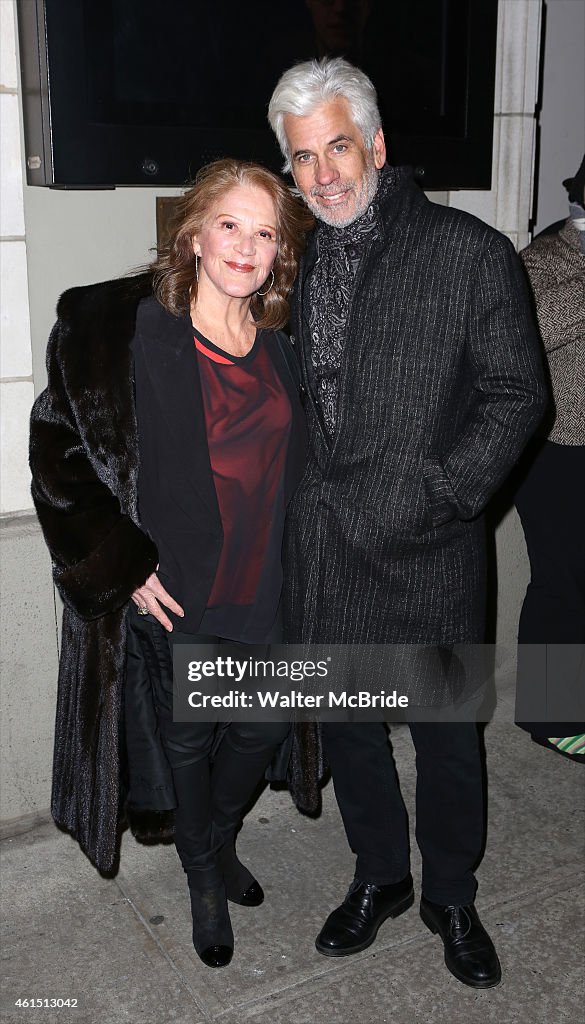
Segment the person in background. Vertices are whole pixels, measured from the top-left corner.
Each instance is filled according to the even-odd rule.
[[[585,643],[585,192],[585,155],[576,174],[569,182],[569,215],[559,230],[541,235],[520,253],[530,282],[544,351],[549,372],[550,399],[548,412],[524,459],[525,473],[514,497],[525,534],[532,573],[522,608],[518,636],[519,644],[552,644],[573,645]],[[522,723],[536,742],[585,763],[585,722]],[[518,686],[530,688],[529,668],[520,647],[519,651]]]
[[[105,873],[115,872],[126,772],[129,810],[159,814],[175,809],[175,844],[190,887],[194,947],[206,966],[221,967],[231,961],[234,939],[226,900],[254,907],[263,901],[262,887],[235,854],[235,837],[245,806],[288,730],[288,723],[174,722],[172,643],[236,644],[247,654],[280,636],[281,550],[285,510],[304,468],[306,436],[294,351],[281,329],[288,319],[288,297],[311,216],[277,176],[258,165],[225,159],[205,167],[182,199],[170,243],[145,275],[74,289],[62,295],[48,350],[48,388],[37,398],[32,413],[30,458],[35,506],[54,562],[54,578],[65,603],[57,711],[52,810],[56,822],[73,834],[96,866]]]
[[[297,186],[318,221],[299,269],[291,318],[308,395],[309,467],[290,505],[285,536],[285,628],[292,643],[451,645],[484,641],[485,541],[482,511],[517,459],[543,412],[544,392],[538,346],[521,267],[510,242],[489,227],[464,213],[428,202],[407,168],[389,166],[374,85],[361,70],[338,57],[293,66],[280,78],[269,104],[269,120]],[[410,723],[417,761],[417,839],[423,858],[421,916],[426,926],[443,940],[446,966],[462,983],[481,989],[498,984],[501,974],[497,952],[475,909],[476,869],[484,841],[482,763],[477,726],[474,722]],[[330,914],[315,943],[318,951],[327,956],[347,956],[369,947],[385,919],[403,914],[414,902],[407,818],[383,722],[323,724],[323,742],[349,843],[357,857],[355,877],[342,904]]]
[[[343,55],[349,59],[361,59],[364,33],[372,10],[372,0],[305,0],[314,26],[318,56],[332,56]]]

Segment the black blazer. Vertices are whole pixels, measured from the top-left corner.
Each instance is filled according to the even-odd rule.
[[[223,539],[221,523],[210,463],[198,365],[193,350],[193,330],[189,317],[172,317],[154,298],[142,299],[138,309],[133,349],[140,464],[139,479],[139,513],[143,528],[157,538],[161,570],[161,582],[186,611],[185,618],[179,619],[170,612],[172,622],[184,632],[197,632],[215,576]],[[303,473],[306,453],[306,427],[299,394],[300,376],[291,344],[283,332],[269,332],[268,352],[287,392],[292,410],[292,420],[285,471],[285,506],[289,501]]]

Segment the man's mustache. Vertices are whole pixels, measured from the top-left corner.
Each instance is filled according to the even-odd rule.
[[[355,184],[352,180],[347,182],[337,182],[331,186],[314,186],[310,192],[311,197],[327,196],[334,195],[341,191],[345,191],[355,187]]]

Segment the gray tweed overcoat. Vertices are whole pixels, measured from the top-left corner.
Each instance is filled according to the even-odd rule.
[[[510,470],[543,414],[545,396],[539,346],[519,261],[508,239],[469,215],[428,202],[405,169],[396,169],[393,190],[377,207],[380,240],[369,247],[358,269],[351,300],[340,376],[336,436],[328,440],[311,392],[306,283],[318,256],[318,228],[308,246],[297,285],[292,324],[306,385],[310,443],[309,466],[290,507],[285,545],[287,586],[285,608],[288,638],[297,642],[442,644],[483,641],[485,556],[483,510]]]
[[[559,232],[539,237],[520,254],[528,275],[534,298],[541,339],[546,353],[552,395],[547,415],[538,432],[545,435],[554,443],[566,445],[585,445],[585,254],[581,248],[579,233],[569,217]]]

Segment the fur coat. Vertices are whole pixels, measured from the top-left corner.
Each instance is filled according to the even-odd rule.
[[[139,302],[153,292],[149,274],[71,290],[61,296],[47,354],[48,387],[37,399],[32,410],[30,453],[33,501],[53,560],[55,582],[64,603],[53,772],[52,813],[57,824],[72,834],[93,863],[102,873],[113,874],[117,868],[120,832],[124,818],[125,784],[123,704],[126,663],[126,609],[130,596],[158,566],[157,546],[140,527],[137,504],[138,442],[134,400],[132,345]],[[291,787],[301,810],[316,810],[317,797],[314,737],[308,732],[306,742],[298,734],[294,739]],[[166,823],[155,818],[154,834],[167,834]],[[315,771],[303,774],[300,761],[312,762]]]

